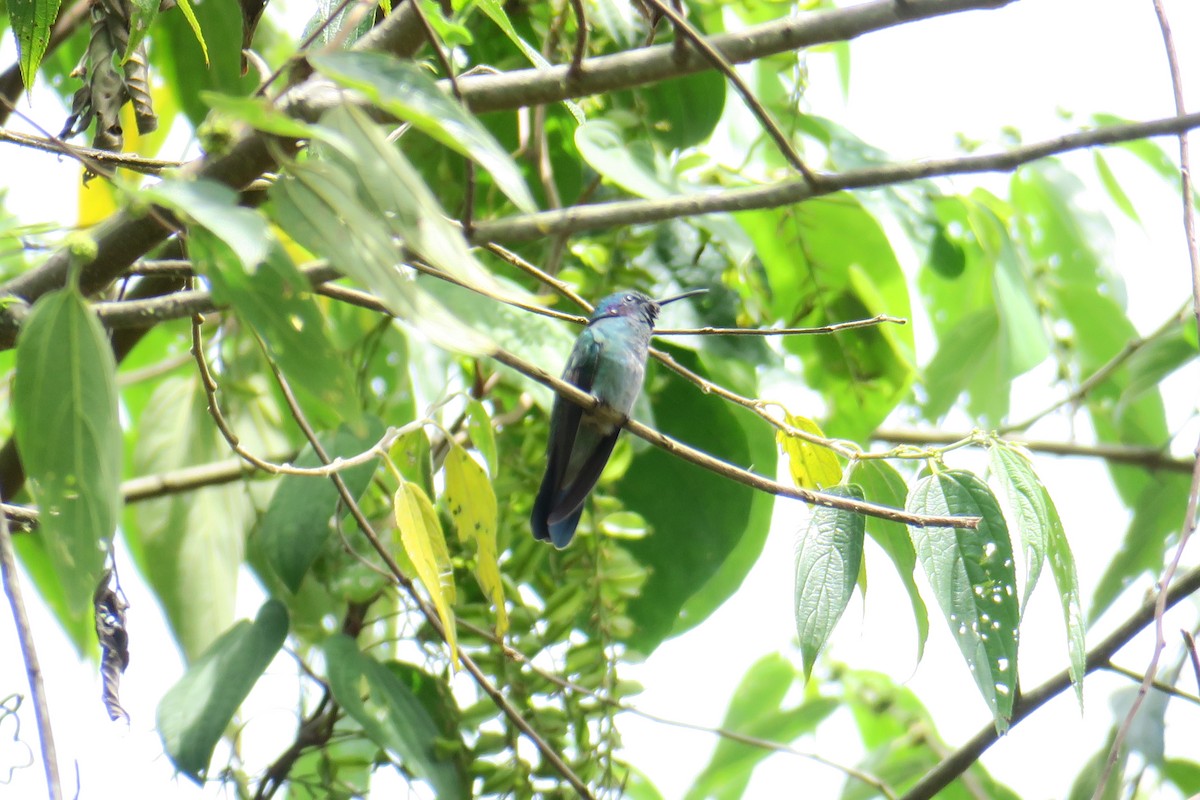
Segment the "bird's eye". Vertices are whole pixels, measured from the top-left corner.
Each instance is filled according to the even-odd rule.
[[[623,298],[625,302],[633,302],[635,298],[631,295],[627,295]]]

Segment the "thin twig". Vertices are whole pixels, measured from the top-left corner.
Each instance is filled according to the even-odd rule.
[[[1196,705],[1200,706],[1200,696],[1189,693],[1157,679],[1151,682],[1151,687],[1160,692]],[[1134,670],[1111,663],[1104,665],[1103,669],[1128,678],[1140,684],[1144,679],[1144,675]],[[1187,636],[1187,631],[1182,632]]]
[[[1098,386],[1104,383],[1110,377],[1136,353],[1148,344],[1164,334],[1186,317],[1187,312],[1186,305],[1170,317],[1152,333],[1145,337],[1136,337],[1126,342],[1123,347],[1106,362],[1098,368],[1067,395],[1023,420],[1004,426],[1000,429],[1000,433],[1010,433],[1025,430],[1038,421],[1065,406],[1079,404]]]
[[[13,547],[6,514],[0,514],[0,573],[16,627],[34,706],[48,791],[49,800],[61,800],[62,792],[48,703],[30,622],[24,605]]]
[[[584,7],[582,0],[569,0],[576,19],[577,29],[573,52],[568,73],[570,80],[577,81],[583,75],[583,64],[587,49],[587,42],[588,38],[587,23]]]
[[[800,173],[808,184],[816,186],[818,178],[804,163],[788,138],[779,127],[770,113],[761,103],[723,55],[711,44],[674,8],[661,0],[642,0],[647,4],[652,5],[668,18],[676,29],[677,35],[687,39],[711,64],[727,78],[788,162]]]
[[[1196,643],[1194,638],[1190,632],[1186,630],[1180,630],[1193,668],[1193,671],[1199,692],[1200,690],[1200,652],[1198,652]]]
[[[340,472],[372,461],[387,451],[392,443],[402,436],[425,425],[427,420],[416,420],[398,428],[392,427],[387,430],[381,439],[370,448],[354,456],[334,459],[318,467],[307,468],[267,461],[246,449],[221,411],[216,395],[218,385],[208,365],[204,350],[201,330],[203,319],[198,315],[193,318],[192,331],[192,355],[196,363],[207,400],[209,413],[222,436],[235,454],[257,469],[272,475],[288,475],[318,477],[334,477]]]
[[[1099,458],[1110,462],[1132,464],[1151,470],[1191,473],[1196,460],[1174,457],[1160,448],[1142,447],[1106,443],[1090,444],[1042,440],[1031,440],[1009,436],[1000,440],[1019,445],[1027,450],[1055,455]],[[895,429],[879,429],[871,434],[870,439],[904,445],[924,446],[943,444],[952,444],[971,439],[975,434],[950,431]]]
[[[85,167],[90,162],[115,168],[120,167],[140,174],[155,175],[167,170],[180,168],[184,162],[145,158],[135,154],[122,153],[77,145],[70,145],[70,152],[63,148],[62,141],[55,137],[39,136],[0,128],[0,142],[8,142],[16,145],[59,155],[68,155],[78,158],[86,158]]]
[[[980,518],[913,514],[892,508],[854,499],[782,484],[715,458],[682,443],[632,419],[615,417],[612,421],[621,424],[633,434],[685,460],[755,489],[779,496],[792,498],[809,504],[838,508],[916,526],[943,526],[974,529]],[[540,368],[503,349],[498,349],[491,354],[493,358],[552,389],[566,399],[581,405],[591,413],[601,415],[613,413],[593,396],[551,375]],[[339,286],[329,288],[333,290],[329,295],[384,313],[389,313],[386,307],[370,294]],[[794,435],[828,446],[836,446],[835,441],[818,438],[764,415],[772,424]],[[749,407],[771,405],[765,402],[754,401],[723,389],[695,376],[710,392],[720,390],[736,401]],[[662,353],[668,365],[674,363],[681,373],[696,374],[677,364],[668,354]]]
[[[1181,534],[1173,555],[1157,584],[1154,621],[1155,643],[1152,655],[1139,688],[1122,723],[1118,729],[1093,795],[1093,800],[1101,800],[1105,795],[1105,789],[1143,701],[1156,677],[1161,655],[1166,646],[1163,617],[1165,613],[1167,591],[1181,562],[1184,550],[1196,526],[1197,503],[1200,496],[1200,441],[1195,449],[1196,457]],[[1200,314],[1200,253],[1197,249],[1191,181],[1188,139],[1186,132],[1178,135],[1179,144],[1184,231],[1191,269],[1194,313]],[[1180,69],[1172,32],[1161,0],[1152,0],[1167,56],[1176,112],[1180,117],[1186,113]],[[1196,323],[1200,327],[1200,316]]]
[[[656,328],[652,333],[656,336],[761,336],[768,337],[824,334],[888,324],[907,325],[907,319],[884,314],[880,314],[874,317],[814,327],[786,328],[744,328],[710,327],[683,329]]]

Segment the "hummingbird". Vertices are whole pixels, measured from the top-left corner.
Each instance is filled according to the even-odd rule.
[[[627,417],[642,387],[651,336],[661,306],[708,291],[698,288],[658,301],[636,291],[615,292],[599,302],[576,341],[561,379],[597,397],[603,404]],[[533,507],[531,525],[535,539],[551,542],[560,550],[570,543],[581,516],[584,501],[595,485],[609,459],[620,432],[620,425],[599,418],[572,402],[556,396],[551,414],[546,471]]]

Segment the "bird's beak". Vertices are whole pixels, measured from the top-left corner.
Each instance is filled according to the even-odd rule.
[[[699,288],[686,291],[682,293],[663,299],[655,301],[660,307],[673,302],[702,294],[707,293],[708,289],[704,288]]]

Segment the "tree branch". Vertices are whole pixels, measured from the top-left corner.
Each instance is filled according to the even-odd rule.
[[[498,74],[465,76],[459,81],[464,101],[476,114],[550,103],[643,86],[710,69],[712,64],[702,53],[665,44],[589,58],[581,75],[572,81],[570,65],[514,71]],[[707,43],[730,64],[744,63],[775,54],[838,41],[844,41],[907,23],[973,10],[995,10],[1010,4],[1013,0],[874,0],[853,6],[806,13],[706,38]]]
[[[995,726],[989,722],[975,736],[939,763],[899,800],[929,800],[968,769],[999,738]],[[1129,618],[1112,633],[1087,653],[1085,674],[1107,666],[1115,653],[1155,619],[1156,599],[1147,601]],[[1071,685],[1069,670],[1063,671],[1029,692],[1021,692],[1016,699],[1010,724],[1010,730],[1055,696],[1067,690]],[[1169,608],[1200,589],[1200,566],[1183,575],[1165,595],[1164,608]]]
[[[1064,135],[997,153],[899,163],[835,173],[817,173],[817,187],[795,180],[760,186],[691,194],[659,200],[624,200],[509,217],[477,223],[471,240],[477,243],[488,242],[512,243],[536,240],[547,236],[627,225],[644,224],[713,213],[766,209],[794,204],[842,190],[872,188],[937,177],[988,172],[1010,172],[1027,163],[1071,151],[1151,137],[1177,134],[1200,126],[1200,113],[1142,122],[1108,126]]]

